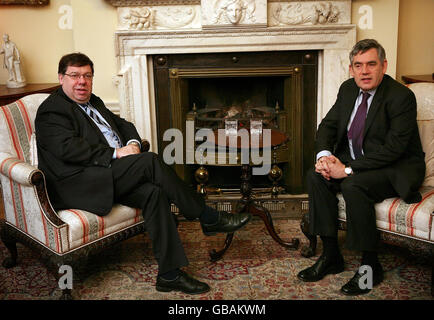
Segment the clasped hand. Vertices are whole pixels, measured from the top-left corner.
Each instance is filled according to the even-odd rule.
[[[133,143],[120,148],[117,148],[116,151],[116,157],[118,158],[122,158],[122,157],[134,154],[138,154],[140,153],[140,149],[138,145]]]
[[[345,166],[338,158],[333,155],[328,156],[324,156],[318,159],[315,165],[315,171],[321,174],[325,179],[330,180],[331,178],[336,179],[341,179],[347,177],[347,175],[344,170],[345,170]]]

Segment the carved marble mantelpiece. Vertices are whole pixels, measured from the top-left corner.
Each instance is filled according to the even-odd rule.
[[[202,27],[205,28],[238,27],[245,27],[262,26],[267,27],[267,0],[202,0],[201,4],[202,14]]]
[[[348,70],[348,54],[356,39],[356,28],[351,23],[351,0],[315,1],[215,0],[128,0],[105,0],[117,7],[118,17],[118,26],[115,35],[116,51],[119,67],[119,73],[116,79],[119,90],[121,115],[134,122],[142,136],[150,139],[152,146],[156,146],[155,110],[152,61],[151,55],[160,54],[224,52],[244,52],[286,50],[319,50],[318,90],[318,122],[323,118],[334,102],[340,84],[349,77]]]
[[[201,17],[200,6],[193,6],[188,5],[184,6],[163,6],[141,7],[124,7],[118,8],[118,30],[172,30],[198,28],[201,24]]]
[[[279,1],[269,3],[268,24],[270,26],[301,25],[314,25],[337,24],[349,24],[351,21],[351,2],[347,1],[306,1],[284,2]]]

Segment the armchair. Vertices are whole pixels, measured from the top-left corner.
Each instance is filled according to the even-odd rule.
[[[417,119],[423,149],[425,153],[426,171],[425,179],[420,190],[422,197],[421,202],[413,204],[408,204],[398,197],[386,199],[375,206],[377,228],[383,241],[401,245],[405,247],[416,248],[420,248],[430,253],[432,260],[431,293],[434,297],[434,176],[434,83],[415,83],[408,86],[416,95],[418,112]],[[301,229],[309,241],[309,245],[302,248],[301,253],[303,257],[310,257],[315,255],[317,240],[316,236],[309,234],[309,216],[307,212],[302,216]],[[345,203],[342,194],[338,193],[338,211],[339,229],[346,230],[346,220]]]
[[[115,243],[122,241],[138,234],[144,232],[144,222],[140,210],[116,204],[108,215],[101,217],[86,211],[73,208],[56,212],[51,205],[47,193],[43,172],[37,168],[37,162],[36,141],[34,131],[34,121],[38,107],[47,98],[49,94],[33,94],[24,97],[10,104],[0,107],[0,179],[5,211],[5,219],[0,222],[0,237],[10,253],[10,257],[6,258],[2,263],[3,267],[8,268],[14,267],[17,263],[17,252],[16,241],[21,243],[40,252],[50,271],[59,279],[59,268],[63,265],[73,266],[79,263],[85,262],[87,257]],[[70,289],[63,289],[61,299],[68,299],[72,298]],[[149,151],[149,143],[146,141],[142,142],[142,151]]]

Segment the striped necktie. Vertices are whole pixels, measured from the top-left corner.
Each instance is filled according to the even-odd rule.
[[[347,135],[348,139],[352,139],[352,146],[355,158],[358,159],[363,156],[362,151],[363,139],[363,135],[365,126],[367,111],[367,101],[370,96],[370,94],[366,92],[363,92],[362,102],[360,104],[358,108],[355,116],[349,130]]]
[[[80,104],[80,105],[91,118],[98,124],[101,129],[101,125],[105,129],[101,130],[103,134],[106,138],[109,143],[112,147],[118,148],[122,147],[122,143],[120,139],[116,133],[106,121],[105,119],[92,110],[93,108],[92,106],[89,102],[85,104]],[[116,145],[112,145],[111,140]]]

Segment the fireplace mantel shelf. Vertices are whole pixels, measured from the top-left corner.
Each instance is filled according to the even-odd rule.
[[[139,54],[189,53],[232,51],[252,51],[285,50],[290,46],[293,50],[308,49],[347,49],[350,45],[346,39],[352,42],[352,37],[346,38],[348,34],[355,34],[356,26],[352,24],[339,25],[302,26],[255,28],[193,29],[180,30],[144,31],[120,30],[115,33],[117,40],[116,56],[129,56]]]
[[[355,24],[329,24],[327,25],[304,25],[280,27],[251,27],[247,28],[241,27],[212,28],[196,29],[161,30],[151,30],[153,31],[145,30],[119,30],[114,33],[121,35],[137,36],[146,35],[156,35],[160,36],[165,34],[169,35],[188,34],[213,35],[224,34],[225,36],[229,33],[239,34],[252,33],[262,33],[260,34],[268,33],[274,35],[277,33],[281,33],[288,34],[294,32],[313,33],[327,33],[328,31],[335,32],[341,30],[346,33],[349,30],[355,29]]]

